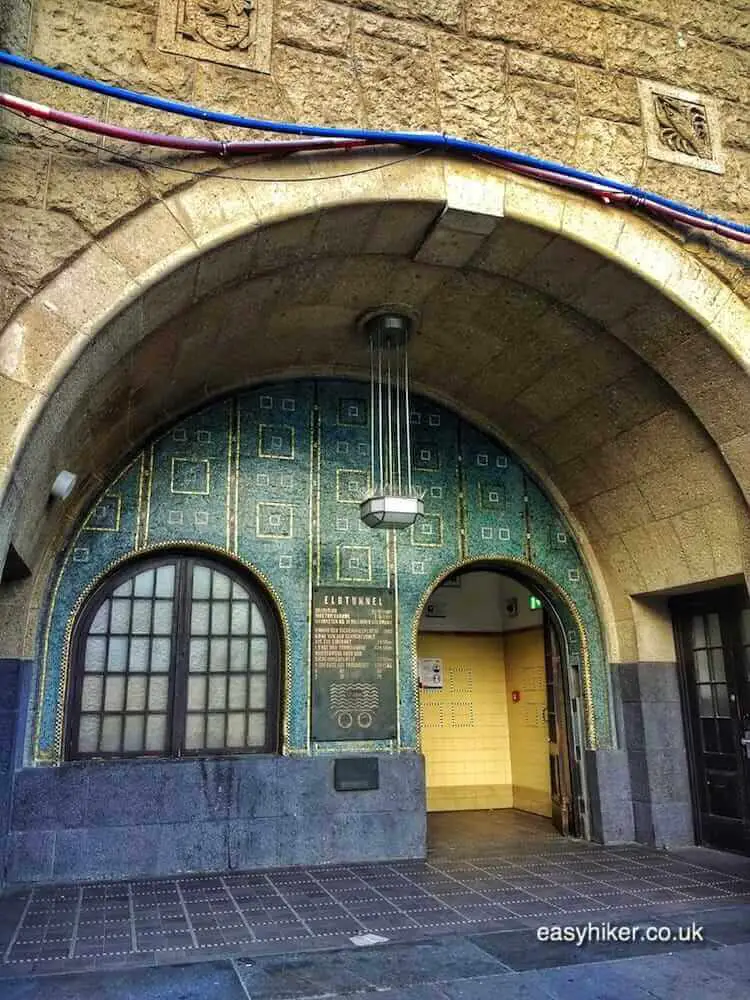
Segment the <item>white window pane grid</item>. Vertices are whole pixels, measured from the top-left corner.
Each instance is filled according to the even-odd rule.
[[[212,639],[210,641],[210,671],[213,673],[221,672],[222,673],[226,672],[228,667],[228,640],[225,638]]]
[[[155,596],[161,598],[166,598],[170,599],[174,597],[175,571],[175,566],[171,563],[170,565],[162,566],[157,569],[156,574]]]
[[[78,737],[78,753],[95,753],[99,747],[100,721],[98,714],[85,714],[81,714]]]
[[[204,566],[199,565],[194,567],[193,572],[193,582],[192,595],[194,602],[197,598],[201,600],[210,598],[211,574],[211,570]]]
[[[227,601],[214,601],[211,607],[212,614],[211,617],[211,626],[210,630],[212,635],[226,635],[229,631],[229,606]]]
[[[220,600],[228,600],[231,595],[232,585],[233,581],[227,576],[217,571],[213,571],[212,576],[212,598]]]
[[[133,716],[127,716],[124,721],[124,731],[123,748],[125,752],[137,752],[142,750],[145,742],[145,718],[142,714]]]
[[[265,713],[257,712],[251,712],[248,721],[248,732],[247,745],[261,747],[265,741]]]
[[[146,719],[146,732],[145,749],[149,752],[164,752],[167,748],[167,719],[165,714],[149,714]]]
[[[263,638],[252,638],[250,645],[250,670],[253,672],[266,672],[268,663],[268,645],[267,640],[264,636]]]
[[[95,611],[83,644],[84,658],[77,746],[79,754],[113,754],[166,753],[169,745],[170,682],[173,654],[174,604],[177,580],[175,563],[147,569],[120,583]],[[266,744],[268,647],[264,617],[248,591],[227,574],[199,564],[192,566],[191,602],[188,611],[188,672],[186,676],[184,746],[186,751],[262,748]]]
[[[231,633],[235,635],[245,635],[249,632],[250,618],[249,605],[247,601],[241,602],[233,601],[231,612]]]
[[[226,721],[224,713],[209,713],[207,717],[206,734],[206,748],[219,750],[225,748],[225,737]]]
[[[227,735],[226,742],[227,747],[236,747],[238,748],[246,746],[246,713],[230,713],[228,717]]]
[[[692,634],[693,658],[699,702],[699,713],[702,718],[723,718],[731,716],[726,681],[720,617],[716,612],[706,614],[697,614],[693,616],[691,630]]]
[[[79,754],[163,752],[167,750],[168,731],[166,714],[169,698],[169,672],[171,660],[175,579],[175,564],[169,564],[139,572],[122,583],[101,604],[93,616],[85,642],[78,744]]]
[[[103,686],[103,677],[95,675],[91,675],[84,678],[81,705],[82,712],[93,711],[98,711],[101,705]]]
[[[229,645],[229,670],[236,671],[246,672],[248,668],[248,652],[249,644],[247,639],[241,639],[231,638]]]
[[[187,750],[197,750],[205,747],[205,720],[202,713],[199,714],[188,712],[186,717],[185,740],[185,746]]]
[[[89,635],[95,635],[101,634],[107,632],[107,627],[109,618],[110,602],[108,598],[101,606],[95,616],[89,629]]]
[[[168,706],[169,684],[169,680],[168,676],[152,676],[149,680],[148,691],[147,695],[149,712],[165,712]]]
[[[260,636],[266,636],[266,627],[260,610],[257,605],[253,603],[251,611],[251,631],[253,635]]]
[[[134,592],[137,597],[141,597],[150,598],[154,596],[155,578],[155,570],[151,569],[138,574],[134,580]]]
[[[193,570],[189,649],[188,657],[189,671],[186,706],[185,746],[187,750],[218,750],[263,746],[266,740],[268,645],[265,622],[259,608],[237,581],[218,571],[198,565]]]
[[[107,658],[107,669],[109,672],[124,671],[128,668],[129,650],[129,643],[127,637],[118,637],[110,636],[108,645]]]

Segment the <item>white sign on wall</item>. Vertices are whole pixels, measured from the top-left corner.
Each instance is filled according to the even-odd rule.
[[[424,688],[443,689],[443,681],[442,660],[433,658],[420,658],[418,662],[420,686]]]

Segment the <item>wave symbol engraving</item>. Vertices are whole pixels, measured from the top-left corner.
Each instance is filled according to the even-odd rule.
[[[356,720],[358,727],[365,729],[372,726],[373,718],[379,707],[379,688],[374,684],[362,682],[351,684],[332,684],[329,691],[330,713],[335,716],[339,727],[343,729],[350,729]]]

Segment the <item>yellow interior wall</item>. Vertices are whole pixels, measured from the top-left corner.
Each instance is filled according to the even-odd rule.
[[[426,762],[427,810],[434,811],[503,808],[511,807],[513,802],[507,695],[502,636],[447,633],[420,633],[417,652],[420,657],[441,659],[443,668],[443,689],[420,689],[421,745]]]
[[[421,747],[426,760],[427,811],[446,811],[513,807],[547,816],[551,815],[547,731],[542,712],[546,704],[543,632],[541,628],[503,634],[419,633],[418,657],[441,659],[443,668],[443,689],[420,689]],[[521,692],[521,700],[515,704],[510,701],[513,689]]]
[[[546,816],[551,816],[548,730],[544,715],[546,704],[546,689],[543,630],[539,628],[505,633],[504,638],[511,763],[513,779],[513,803],[515,808]],[[514,690],[520,692],[520,700],[514,704],[511,697]]]

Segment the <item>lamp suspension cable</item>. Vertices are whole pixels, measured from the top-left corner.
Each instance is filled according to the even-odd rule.
[[[413,496],[412,475],[411,444],[410,445],[411,429],[411,418],[409,392],[409,377],[408,352],[405,348],[404,367],[405,399],[406,453],[407,483],[407,491],[409,496]]]
[[[386,492],[392,494],[393,490],[393,453],[394,449],[393,434],[393,398],[392,375],[392,356],[390,338],[386,338],[387,366],[387,381],[388,415],[387,452],[388,458],[388,479]]]
[[[374,490],[377,479],[376,471],[375,444],[375,348],[373,344],[373,338],[371,333],[370,338],[370,489]]]
[[[424,514],[423,498],[413,492],[411,464],[408,341],[415,317],[410,310],[396,307],[384,307],[361,318],[359,326],[368,336],[370,351],[371,466],[374,480],[376,467],[379,472],[379,484],[373,481],[371,493],[360,501],[360,517],[368,527],[388,529],[409,527]],[[374,426],[377,417],[377,434]]]
[[[383,444],[383,385],[382,354],[379,331],[372,336],[376,339],[378,366],[378,392],[379,414],[379,431],[378,444],[379,466],[379,487],[381,495],[384,491],[384,467]]]
[[[396,384],[395,388],[396,396],[396,459],[397,481],[397,491],[400,496],[402,492],[402,457],[401,434],[401,344],[398,340],[396,346]]]

